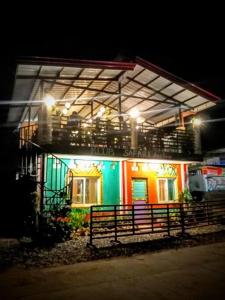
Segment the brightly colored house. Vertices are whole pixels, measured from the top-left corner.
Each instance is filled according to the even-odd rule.
[[[20,150],[21,158],[19,168],[19,175],[30,173],[38,183],[37,190],[39,197],[40,210],[54,208],[56,204],[61,204],[69,198],[74,208],[86,208],[96,204],[131,204],[140,200],[149,203],[173,203],[178,201],[178,195],[187,184],[188,164],[201,160],[201,150],[199,142],[199,130],[190,123],[186,125],[184,121],[197,113],[214,105],[218,98],[210,93],[173,75],[158,67],[139,58],[132,62],[113,62],[30,58],[18,62],[13,97],[19,105],[10,107],[8,122],[17,123],[20,135]]]

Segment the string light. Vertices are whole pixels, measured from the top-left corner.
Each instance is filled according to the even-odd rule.
[[[62,112],[65,116],[68,112],[67,108],[64,108],[62,111]]]
[[[65,108],[68,109],[71,107],[71,104],[68,102],[65,103]]]
[[[47,93],[45,97],[44,98],[44,102],[46,105],[46,106],[50,108],[51,107],[55,105],[56,101],[54,97],[48,93]]]
[[[129,113],[130,117],[134,119],[139,117],[140,113],[135,107],[134,109],[132,109]]]
[[[199,118],[193,118],[192,121],[193,127],[198,127],[202,125],[202,120]]]

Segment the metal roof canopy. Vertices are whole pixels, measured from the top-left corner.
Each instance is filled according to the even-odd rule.
[[[117,62],[76,60],[43,58],[31,58],[18,61],[14,88],[12,105],[9,111],[8,122],[16,125],[24,119],[28,107],[32,106],[34,116],[37,112],[41,100],[41,85],[53,95],[57,101],[58,105],[64,105],[66,101],[71,102],[82,117],[87,119],[91,117],[90,106],[86,104],[93,104],[93,115],[95,116],[102,105],[108,106],[115,113],[120,113],[126,116],[133,107],[137,108],[147,123],[153,124],[156,126],[162,126],[174,122],[178,110],[198,112],[215,105],[215,101],[220,99],[220,98],[140,58],[136,58],[135,62]],[[118,106],[119,101],[121,105],[121,111],[119,111]]]

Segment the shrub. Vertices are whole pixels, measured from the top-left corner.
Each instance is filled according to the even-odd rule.
[[[72,210],[69,217],[70,217],[70,221],[69,224],[71,225],[72,229],[76,230],[82,227],[87,227],[88,225],[89,220],[87,219],[87,215],[89,215],[89,209],[86,209],[78,208],[76,209],[72,209]]]
[[[52,244],[60,242],[63,242],[69,239],[71,235],[72,227],[70,223],[70,218],[71,208],[68,204],[64,206],[55,206],[54,210],[49,211],[44,213],[40,216],[39,229],[39,233],[38,238],[41,243],[48,244]]]
[[[187,187],[185,187],[183,191],[179,193],[178,199],[180,201],[178,202],[185,203],[183,202],[187,203],[191,203],[193,199],[192,196]]]

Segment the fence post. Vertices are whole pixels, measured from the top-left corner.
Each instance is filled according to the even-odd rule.
[[[154,205],[150,204],[151,212],[151,221],[152,233],[154,230],[154,219],[153,210],[153,206]]]
[[[92,245],[92,241],[93,237],[92,234],[93,226],[92,222],[93,214],[93,208],[91,205],[90,210],[90,245]]]
[[[117,214],[116,205],[114,205],[114,219],[115,233],[115,242],[117,242]]]
[[[134,204],[132,204],[132,226],[133,236],[135,233],[135,228],[134,215]]]
[[[206,200],[206,209],[207,217],[208,225],[210,225],[209,214],[208,200],[207,202]]]
[[[180,204],[180,209],[181,223],[182,235],[186,234],[185,233],[185,225],[184,214],[184,210],[183,203]]]
[[[167,203],[167,228],[168,236],[170,236],[170,217],[169,210],[169,206]]]

